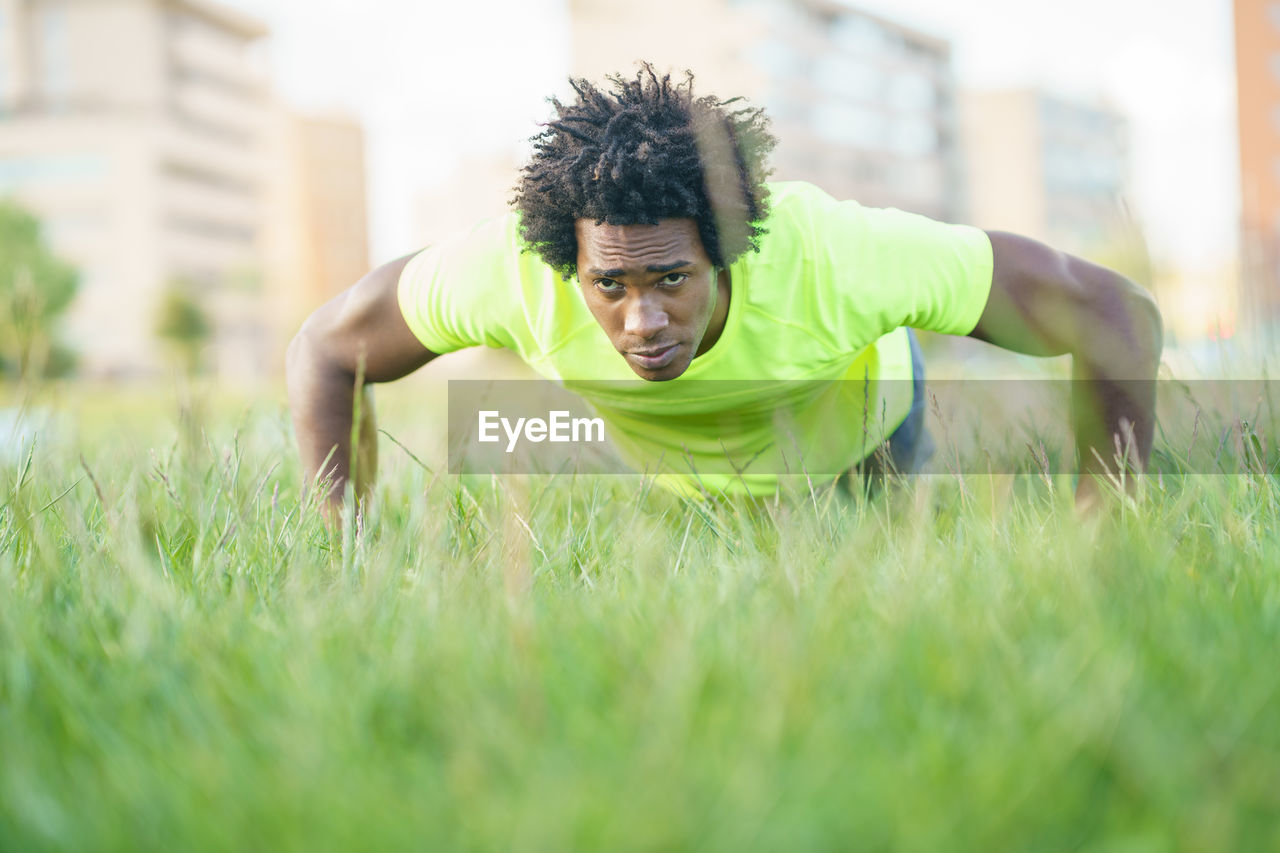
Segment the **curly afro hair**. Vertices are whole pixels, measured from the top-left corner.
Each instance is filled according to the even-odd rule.
[[[556,116],[533,138],[534,156],[522,172],[512,203],[520,214],[523,240],[549,265],[567,279],[576,274],[577,246],[575,223],[580,217],[615,225],[654,224],[663,219],[690,218],[696,222],[705,251],[717,268],[724,268],[748,250],[758,251],[767,209],[766,159],[776,143],[762,109],[732,106],[741,100],[694,96],[692,74],[686,71],[684,81],[673,83],[669,74],[659,77],[650,63],[644,63],[634,80],[610,75],[611,90],[602,90],[583,79],[569,79],[578,99],[569,105],[551,98]]]

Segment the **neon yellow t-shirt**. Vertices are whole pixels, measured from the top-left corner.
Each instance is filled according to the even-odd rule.
[[[515,213],[487,221],[413,257],[398,283],[400,305],[408,326],[428,349],[439,354],[477,345],[510,349],[540,374],[581,395],[604,420],[614,443],[627,462],[677,490],[772,495],[788,475],[827,481],[862,460],[902,422],[911,407],[910,381],[912,372],[906,327],[963,335],[974,329],[988,299],[993,266],[990,241],[980,228],[942,223],[898,210],[866,208],[853,201],[838,201],[808,183],[770,183],[770,212],[759,253],[748,252],[729,267],[732,294],[721,338],[677,379],[653,383],[638,379],[591,315],[575,283],[566,282],[523,245]]]

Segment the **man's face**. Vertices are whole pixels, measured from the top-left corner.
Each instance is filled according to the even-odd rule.
[[[727,284],[719,299],[715,272],[692,219],[666,219],[655,225],[597,225],[593,219],[580,219],[576,221],[578,281],[588,307],[616,349],[640,378],[656,381],[674,379],[686,371],[693,358],[717,338],[727,312]],[[710,338],[706,332],[714,325]]]

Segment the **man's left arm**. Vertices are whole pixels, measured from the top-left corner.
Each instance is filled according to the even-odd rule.
[[[992,287],[986,306],[970,336],[1015,352],[1039,356],[1072,355],[1072,417],[1077,449],[1080,459],[1080,479],[1076,494],[1078,507],[1086,508],[1097,501],[1101,476],[1117,473],[1117,443],[1129,470],[1146,470],[1154,429],[1155,379],[1163,343],[1163,326],[1160,312],[1149,293],[1116,272],[1018,235],[988,231],[993,253]]]

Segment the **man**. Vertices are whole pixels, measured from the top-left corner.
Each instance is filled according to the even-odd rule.
[[[1148,294],[1116,273],[1025,238],[836,201],[809,184],[766,184],[767,158],[774,144],[763,112],[693,94],[692,76],[677,84],[646,65],[634,79],[610,78],[608,89],[575,79],[573,103],[553,102],[557,115],[535,139],[535,151],[518,184],[514,213],[376,270],[312,314],[288,350],[290,401],[305,471],[330,483],[330,507],[340,505],[349,470],[353,411],[360,410],[357,492],[369,486],[376,461],[371,399],[355,406],[357,385],[399,379],[444,352],[481,344],[512,349],[537,371],[582,394],[605,419],[623,455],[644,470],[678,471],[681,462],[703,491],[769,493],[784,470],[831,477],[859,463],[884,439],[894,461],[910,460],[922,431],[922,360],[907,327],[971,336],[1022,354],[1071,354],[1078,389],[1072,417],[1081,467],[1077,501],[1091,504],[1121,445],[1132,468],[1146,466],[1153,428],[1154,378],[1162,343],[1161,317]],[[887,393],[872,418],[881,430],[868,444],[866,382]],[[895,398],[891,386],[915,390]]]

